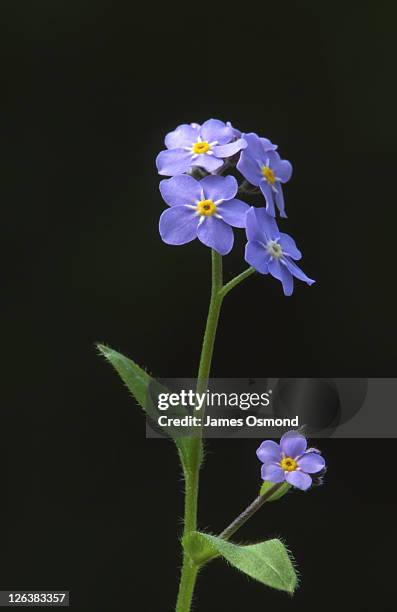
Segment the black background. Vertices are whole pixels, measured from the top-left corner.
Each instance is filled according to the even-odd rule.
[[[156,229],[162,208],[154,160],[166,132],[179,124],[214,117],[230,121],[244,131],[256,131],[278,142],[282,155],[294,163],[294,177],[285,189],[288,217],[282,227],[295,237],[304,254],[302,268],[318,282],[310,288],[299,283],[292,298],[284,298],[278,281],[256,275],[225,300],[213,366],[215,376],[396,376],[395,226],[396,222],[395,21],[394,2],[287,2],[241,5],[144,6],[128,2],[2,2],[2,130],[3,322],[3,399],[1,415],[0,475],[2,479],[0,589],[71,589],[72,610],[173,610],[180,562],[177,534],[181,532],[182,484],[174,448],[167,441],[145,440],[143,417],[111,369],[95,354],[94,341],[103,341],[127,354],[160,377],[189,377],[195,374],[209,293],[210,252],[197,241],[182,248],[163,245]],[[293,599],[265,588],[216,560],[200,577],[196,600],[196,610],[307,609],[394,610],[395,556],[395,440],[321,441],[329,466],[326,485],[307,494],[297,493],[263,510],[240,532],[243,542],[281,535],[294,553],[303,584]],[[260,479],[255,440],[210,441],[202,480],[200,526],[218,533],[255,496]],[[224,259],[226,280],[243,269],[241,231],[234,251]]]

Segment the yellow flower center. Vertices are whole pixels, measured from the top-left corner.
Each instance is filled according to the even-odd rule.
[[[272,169],[271,168],[267,166],[263,166],[262,169],[262,173],[264,177],[270,184],[274,184],[276,182],[276,178],[274,173]]]
[[[196,142],[193,146],[193,152],[196,154],[203,154],[207,153],[210,149],[211,148],[209,143],[205,141],[200,141],[202,142]]]
[[[283,458],[280,463],[280,467],[285,471],[291,472],[296,470],[298,466],[297,462],[292,458],[290,457],[283,457]]]
[[[197,203],[197,212],[201,215],[206,216],[210,216],[214,215],[217,211],[217,208],[215,203],[211,200],[207,199],[208,200],[203,200]]]

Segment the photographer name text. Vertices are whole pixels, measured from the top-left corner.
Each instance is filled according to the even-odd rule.
[[[245,426],[252,427],[266,427],[270,428],[281,427],[299,427],[299,417],[297,416],[290,418],[264,418],[248,415],[243,418],[216,417],[210,416],[203,418],[195,416],[189,415],[182,417],[170,417],[163,415],[158,418],[158,425],[162,427],[193,428],[230,427],[241,427]]]

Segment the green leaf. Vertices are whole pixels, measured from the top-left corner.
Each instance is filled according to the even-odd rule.
[[[278,500],[282,497],[288,492],[291,487],[291,485],[286,482],[281,485],[281,487],[274,492],[274,494],[269,497],[265,502],[270,502]],[[264,481],[260,489],[260,494],[261,496],[267,493],[275,484],[268,481]]]
[[[265,585],[280,590],[293,594],[297,586],[297,576],[288,551],[280,540],[274,539],[257,544],[240,546],[211,535],[199,532],[191,532],[184,538],[183,545],[195,563],[199,565],[219,555],[229,562],[232,566]]]
[[[199,532],[190,532],[184,536],[182,541],[183,547],[189,554],[196,565],[202,565],[215,558],[220,556],[220,554],[215,546],[206,538],[206,534]]]
[[[114,368],[129,390],[132,395],[144,411],[153,421],[157,422],[158,413],[156,408],[151,400],[150,390],[156,390],[156,392],[169,392],[166,388],[158,382],[132,360],[126,357],[120,353],[102,344],[97,344],[99,351]],[[192,444],[192,439],[188,437],[178,437],[179,430],[168,427],[164,430],[165,435],[172,437],[179,451],[182,463],[186,467],[189,463],[189,457]],[[178,408],[174,408],[172,416],[178,415]],[[182,416],[181,410],[179,408],[179,416]],[[187,413],[183,411],[183,416]]]
[[[133,396],[143,409],[146,411],[146,406],[147,392],[151,379],[149,375],[133,361],[107,346],[99,344],[96,344],[100,352],[109,362],[117,372]]]

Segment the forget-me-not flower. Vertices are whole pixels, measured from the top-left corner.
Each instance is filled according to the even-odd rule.
[[[275,149],[278,148],[267,139],[261,138],[254,133],[244,134],[244,136],[247,146],[242,152],[239,160],[237,164],[237,168],[248,182],[261,189],[266,201],[266,209],[271,216],[275,216],[275,203],[282,217],[286,217],[282,183],[287,182],[291,178],[292,172],[292,166],[289,161],[282,159]]]
[[[171,176],[186,173],[193,167],[199,166],[211,174],[223,166],[225,158],[231,157],[246,147],[245,139],[236,137],[236,133],[230,122],[226,124],[218,119],[210,119],[201,125],[194,123],[181,125],[172,132],[168,133],[165,139],[166,150],[160,152],[156,160],[157,169],[160,175]]]
[[[249,206],[235,197],[238,187],[236,179],[232,176],[225,177],[210,175],[198,180],[188,175],[180,175],[161,181],[160,190],[163,198],[170,208],[164,211],[160,217],[159,230],[163,241],[172,245],[181,245],[190,242],[196,238],[222,255],[229,253],[233,246],[234,240],[234,234],[231,226],[241,228],[245,227],[245,219]]]
[[[282,282],[284,294],[289,297],[293,292],[294,283],[292,278],[296,277],[310,285],[316,282],[307,277],[301,269],[292,260],[299,260],[302,256],[292,237],[279,231],[276,221],[264,208],[255,208],[251,207],[246,216],[246,232],[248,241],[245,252],[245,260],[260,273],[265,274],[269,273],[274,277]]]
[[[307,449],[307,440],[303,435],[296,431],[290,431],[282,436],[279,444],[272,440],[263,441],[256,453],[259,459],[263,464],[261,470],[262,479],[276,484],[286,481],[291,485],[302,490],[307,490],[311,486],[313,481],[311,474],[317,474],[325,469],[325,461],[320,452],[316,449]]]

